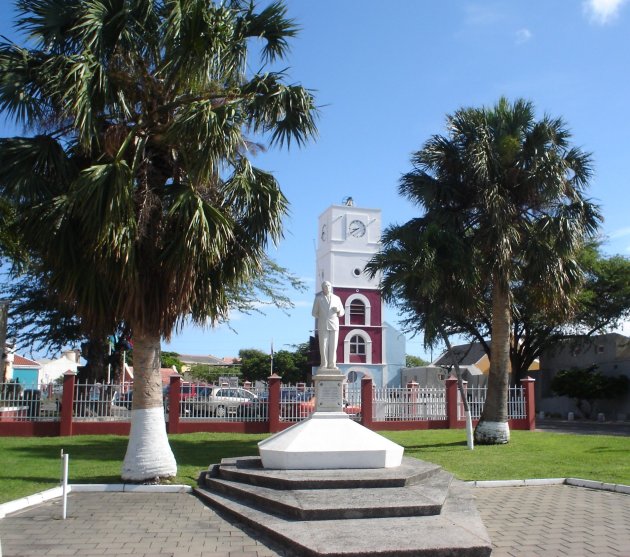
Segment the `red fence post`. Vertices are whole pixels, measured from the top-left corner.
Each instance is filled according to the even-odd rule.
[[[268,414],[269,418],[269,429],[270,433],[274,433],[280,431],[280,421],[281,377],[274,373],[269,378]]]
[[[446,381],[446,407],[448,426],[449,429],[454,429],[458,428],[458,401],[457,378],[449,377]]]
[[[181,387],[181,376],[178,374],[174,374],[170,376],[169,392],[168,395],[169,398],[168,403],[169,407],[168,416],[168,432],[172,434],[175,433],[179,433],[180,413]]]
[[[526,412],[526,418],[529,430],[532,431],[536,428],[535,405],[535,379],[528,376],[520,381],[524,389]]]
[[[60,418],[60,436],[71,436],[73,427],[73,414],[75,383],[76,374],[69,370],[63,375],[63,385]]]
[[[363,377],[361,381],[361,424],[368,429],[373,429],[373,388],[372,379],[369,377]]]
[[[275,433],[280,430],[280,385],[282,381],[282,378],[274,373],[269,378],[269,397],[268,401],[269,407],[268,409],[269,413],[269,433]]]

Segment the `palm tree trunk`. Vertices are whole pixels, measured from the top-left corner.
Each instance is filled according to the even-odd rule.
[[[510,434],[508,422],[507,407],[510,353],[510,317],[509,294],[507,286],[503,284],[501,280],[495,279],[493,286],[492,299],[492,332],[490,365],[487,394],[483,412],[475,431],[475,441],[479,444],[501,444],[509,442]]]
[[[0,372],[1,370],[0,379],[3,383],[6,382],[6,358],[5,354],[7,330],[8,312],[9,308],[8,301],[0,300]]]
[[[162,389],[160,373],[160,334],[140,332],[134,334],[134,384],[130,435],[121,475],[123,480],[139,482],[159,478],[175,476],[177,472],[177,465],[168,441],[164,416]]]

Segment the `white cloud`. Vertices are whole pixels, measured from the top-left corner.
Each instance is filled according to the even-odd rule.
[[[524,28],[519,30],[516,33],[516,44],[523,44],[527,42],[531,39],[533,35],[529,29]]]
[[[585,0],[583,3],[583,9],[585,13],[589,18],[591,22],[602,25],[612,22],[618,15],[620,8],[627,0]]]
[[[482,4],[468,4],[465,8],[465,20],[468,25],[488,25],[496,23],[502,20],[503,16],[494,5]]]

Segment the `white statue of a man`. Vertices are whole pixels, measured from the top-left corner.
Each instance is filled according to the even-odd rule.
[[[337,369],[336,364],[336,353],[339,331],[339,317],[344,316],[345,312],[340,298],[332,293],[332,284],[328,281],[324,281],[321,286],[323,290],[315,296],[312,312],[312,316],[317,319],[317,326],[318,332],[321,363],[320,368]]]

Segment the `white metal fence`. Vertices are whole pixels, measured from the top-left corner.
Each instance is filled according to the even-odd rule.
[[[73,414],[73,419],[77,421],[129,421],[131,417],[131,408],[133,392],[133,383],[104,384],[100,383],[76,383],[74,387]]]
[[[308,387],[304,385],[294,386],[296,385],[281,385],[280,392],[280,421],[285,422],[298,422],[308,418],[315,410],[315,392],[313,387]]]
[[[187,383],[181,385],[180,402],[180,421],[263,422],[269,419],[268,390],[264,387],[260,389],[246,389],[230,386],[213,386]],[[422,388],[374,388],[372,420],[377,421],[410,421],[447,420],[446,391],[444,387],[426,387]],[[60,417],[62,390],[59,384],[47,384],[25,389],[18,382],[0,383],[0,421],[58,421]],[[130,421],[133,396],[133,383],[113,384],[74,384],[73,419],[79,421]],[[303,385],[282,385],[280,393],[280,421],[295,422],[308,418],[315,410],[314,388]],[[512,419],[528,418],[524,386],[513,386],[509,388],[508,417]],[[361,419],[361,389],[346,387],[343,394],[344,411],[357,421]],[[466,395],[473,419],[480,419],[486,397],[487,387],[467,387]],[[168,419],[169,407],[168,386],[163,391],[165,419]],[[463,403],[458,392],[458,419],[464,419]]]
[[[408,421],[447,420],[446,405],[446,392],[444,387],[427,387],[425,388],[380,388],[374,389],[373,410],[373,420],[378,421]]]
[[[268,392],[264,389],[246,389],[230,385],[210,385],[197,383],[183,385],[180,394],[180,420],[185,421],[257,422],[268,420]],[[165,397],[165,406],[168,413],[168,397]]]
[[[36,385],[22,385],[17,382],[0,383],[0,421],[56,421],[60,419],[59,414],[61,393],[60,386],[51,383]]]
[[[526,407],[525,388],[522,386],[510,386],[508,390],[508,419],[522,419],[527,418]],[[465,391],[472,419],[480,419],[485,402],[487,393],[487,386],[479,387],[466,387]],[[458,391],[458,419],[464,419],[464,409],[460,394]]]

